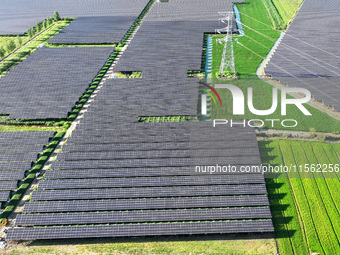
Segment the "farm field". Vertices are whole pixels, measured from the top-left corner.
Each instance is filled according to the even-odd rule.
[[[274,178],[267,179],[267,187],[272,211],[276,237],[280,254],[337,254],[340,252],[339,237],[340,232],[339,197],[338,191],[340,187],[339,172],[327,173],[309,173],[296,171],[296,173],[285,174],[281,174]],[[331,144],[315,142],[289,141],[271,141],[267,142],[259,142],[263,164],[280,165],[286,165],[325,164],[330,165],[339,166],[340,144]]]

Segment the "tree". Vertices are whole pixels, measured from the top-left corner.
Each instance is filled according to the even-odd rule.
[[[315,138],[316,136],[316,129],[313,127],[312,126],[309,130],[309,134],[310,138]]]
[[[22,45],[22,38],[19,36],[17,36],[17,43],[18,45]]]
[[[31,29],[28,29],[27,34],[30,40],[33,36],[33,34]]]
[[[5,51],[3,47],[0,47],[0,59],[2,59],[5,55]]]
[[[53,24],[54,19],[50,17],[47,19],[47,24],[48,26],[52,24]]]
[[[33,27],[32,29],[31,27],[32,37],[37,33],[36,28],[37,27]]]
[[[46,18],[43,22],[43,27],[45,30],[48,26],[47,25],[47,21]]]
[[[56,10],[54,13],[54,19],[58,21],[59,19],[60,21],[60,16],[58,12]]]
[[[37,22],[35,28],[36,26],[36,31],[39,33],[40,32],[42,27],[40,22]]]
[[[9,40],[6,46],[8,52],[12,52],[16,47],[16,46],[13,40]]]

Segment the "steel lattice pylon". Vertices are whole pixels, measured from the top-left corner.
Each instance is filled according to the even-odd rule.
[[[216,32],[220,34],[225,33],[226,33],[226,37],[217,40],[220,44],[224,43],[224,46],[222,58],[220,66],[220,71],[221,77],[224,77],[226,73],[227,73],[229,69],[231,73],[234,77],[236,74],[234,61],[233,40],[233,31],[232,27],[234,14],[233,12],[219,12],[219,14],[224,16],[223,18],[219,18],[221,22],[227,24],[227,26],[221,29],[216,29]]]

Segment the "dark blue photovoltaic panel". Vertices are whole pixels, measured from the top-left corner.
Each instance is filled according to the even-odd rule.
[[[232,10],[232,1],[220,0],[171,0],[166,3],[154,2],[128,46],[120,55],[115,66],[110,68],[110,75],[115,71],[142,71],[142,79],[106,79],[97,91],[76,127],[56,155],[50,169],[45,171],[44,180],[40,180],[37,190],[32,192],[31,201],[25,204],[23,212],[17,217],[16,226],[9,230],[8,240],[108,237],[132,236],[251,233],[274,232],[264,176],[258,168],[262,163],[254,128],[227,127],[221,126],[214,127],[211,121],[162,122],[166,117],[160,118],[158,123],[138,122],[139,117],[150,116],[196,116],[199,103],[199,78],[188,78],[187,70],[201,70],[204,33],[213,32],[220,26],[218,12]],[[84,26],[92,20],[81,17],[52,40],[93,40],[96,36],[96,30],[86,36]],[[230,166],[234,171],[215,171]],[[113,23],[103,27],[103,31],[118,24]],[[107,40],[105,32],[99,40]],[[243,171],[242,167],[246,167],[252,171]],[[100,16],[97,21],[107,19]],[[113,34],[122,32],[118,29]],[[94,24],[88,27],[93,30]]]
[[[62,48],[39,48],[0,79],[0,85],[1,89],[0,98],[0,108],[3,113],[10,113],[10,118],[33,119],[41,119],[66,118],[68,113],[82,94],[88,87],[92,80],[102,67],[113,50],[113,47],[66,47]]]

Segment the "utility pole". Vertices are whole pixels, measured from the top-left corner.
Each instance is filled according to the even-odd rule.
[[[234,60],[233,41],[233,29],[232,29],[234,13],[232,12],[219,12],[219,14],[224,16],[223,18],[219,18],[221,22],[227,25],[227,26],[221,29],[216,29],[216,32],[220,34],[225,33],[226,33],[226,37],[216,40],[221,44],[225,43],[224,44],[224,46],[222,58],[220,66],[220,72],[221,78],[225,77],[225,76],[229,69],[231,73],[234,77],[236,75],[235,68]]]

